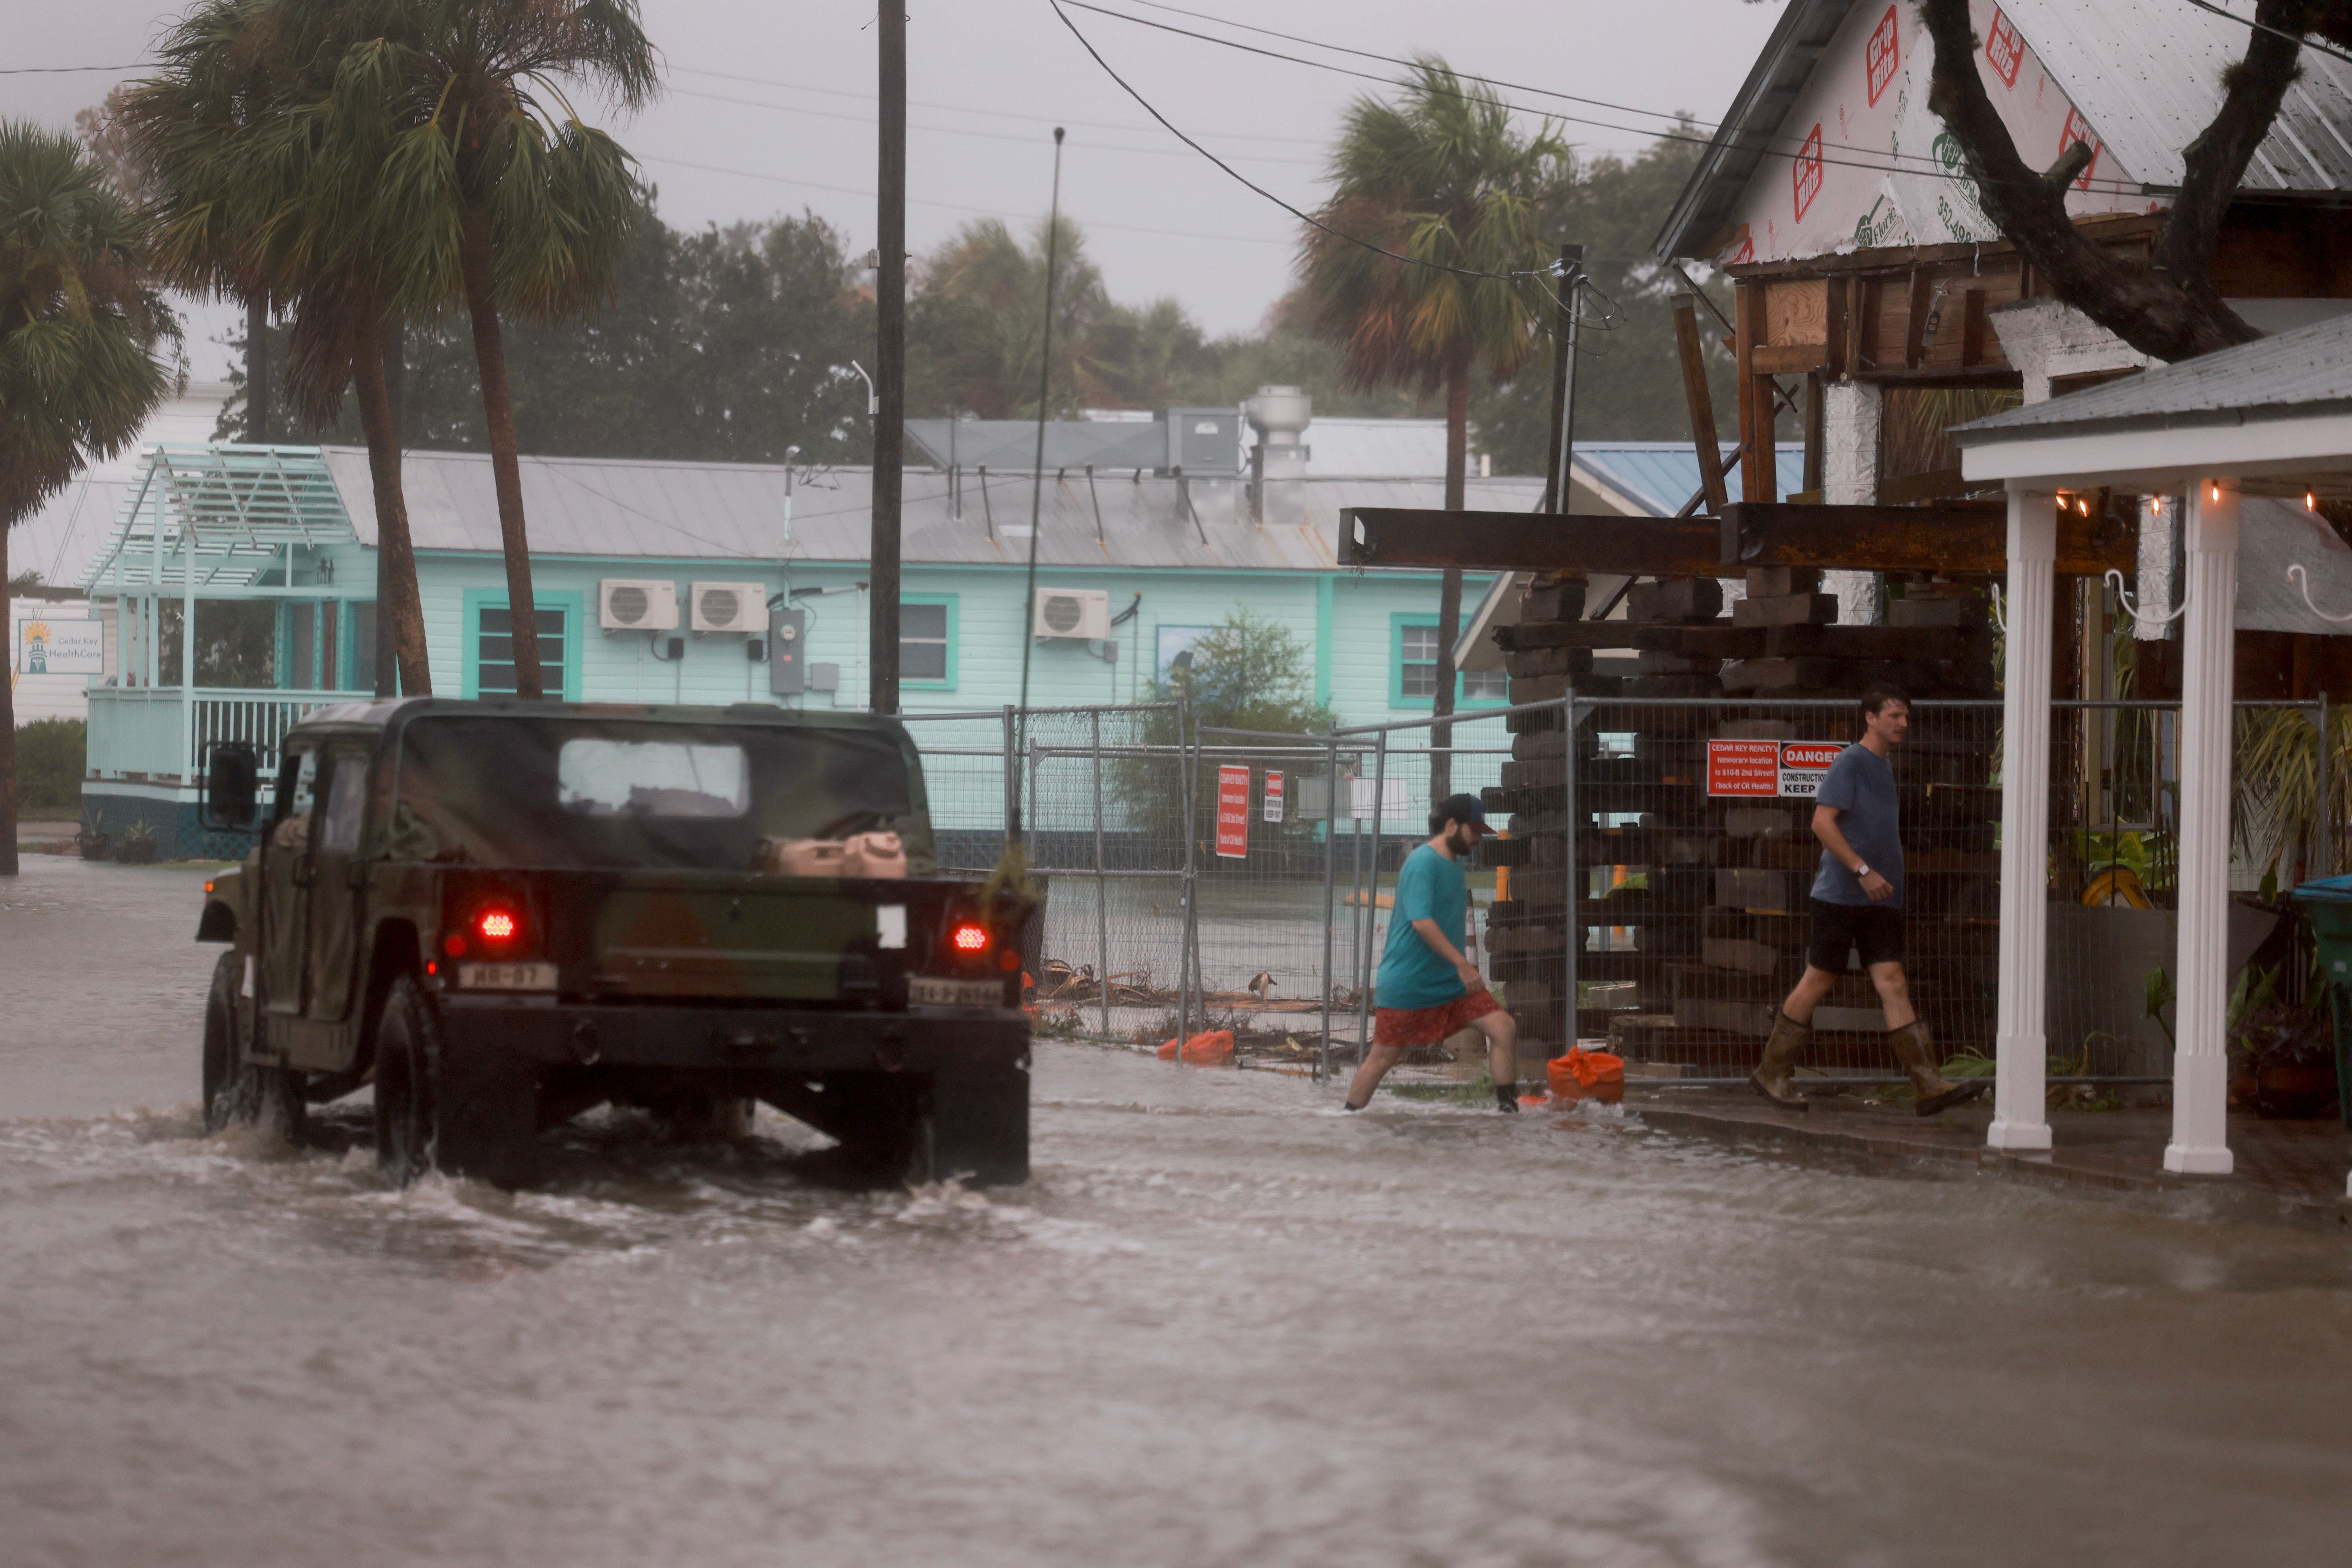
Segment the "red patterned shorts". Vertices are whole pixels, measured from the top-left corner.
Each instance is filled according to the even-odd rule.
[[[1491,993],[1482,987],[1447,1003],[1424,1008],[1375,1008],[1373,1043],[1376,1047],[1406,1047],[1436,1045],[1469,1026],[1475,1020],[1503,1010]]]

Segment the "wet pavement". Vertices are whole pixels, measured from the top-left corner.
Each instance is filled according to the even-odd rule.
[[[2252,1223],[2175,1194],[2086,1197],[1965,1173],[1889,1179],[1752,1157],[1617,1110],[1523,1116],[1387,1097],[1361,1118],[1337,1112],[1337,1090],[1276,1075],[1188,1069],[1081,1045],[1039,1048],[1034,1183],[1015,1192],[841,1194],[807,1184],[789,1158],[811,1141],[774,1117],[736,1148],[666,1148],[635,1119],[609,1116],[568,1137],[550,1190],[510,1197],[464,1181],[386,1192],[364,1147],[272,1157],[235,1135],[202,1136],[194,1102],[198,1014],[214,950],[191,943],[198,873],[37,858],[0,894],[0,1563],[13,1564],[889,1564],[2189,1563],[2338,1561],[2352,1532],[2352,1243],[2318,1229]]]

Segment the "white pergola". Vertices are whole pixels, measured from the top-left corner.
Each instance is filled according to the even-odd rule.
[[[2228,1175],[2233,1165],[2226,1133],[2226,1012],[2233,663],[2241,499],[2247,496],[2344,496],[2352,486],[2352,317],[2344,317],[1960,426],[1965,477],[2007,486],[2009,528],[1996,1095],[1988,1143],[2012,1152],[2051,1148],[2044,1097],[2048,794],[2056,518],[2061,494],[2100,489],[2181,497],[2186,563],[2177,593],[2183,615],[2173,1128],[2163,1165],[2176,1173]],[[2327,619],[2352,613],[2347,604],[2319,608]]]

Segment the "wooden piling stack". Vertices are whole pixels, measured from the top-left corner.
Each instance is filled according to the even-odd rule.
[[[1766,717],[1644,699],[1857,697],[1871,683],[1892,680],[1919,698],[1990,695],[1991,642],[1981,594],[1948,584],[1904,584],[1883,626],[1840,626],[1818,570],[1780,568],[1748,574],[1745,596],[1726,608],[1720,583],[1707,578],[1638,584],[1628,593],[1623,620],[1585,621],[1584,584],[1571,578],[1538,578],[1517,626],[1497,629],[1515,704],[1557,698],[1570,689],[1602,700],[1575,736],[1579,763],[1572,823],[1566,791],[1570,743],[1555,712],[1513,716],[1513,759],[1486,797],[1490,813],[1508,814],[1509,838],[1488,846],[1488,863],[1513,866],[1510,892],[1489,914],[1491,956],[1530,1057],[1558,1055],[1571,1039],[1607,1034],[1631,1058],[1713,1073],[1751,1061],[1778,1003],[1804,964],[1807,899],[1819,857],[1805,801],[1709,799],[1704,774],[1708,738],[1852,741],[1857,721],[1849,708],[1791,710]],[[1980,1036],[1978,1002],[1991,992],[1993,857],[1985,756],[1991,723],[1919,723],[1897,766],[1906,819],[1913,992],[1940,1038]],[[1822,1021],[1823,1066],[1886,1067],[1874,995],[1858,973],[1843,981]],[[1573,1019],[1563,989],[1569,933],[1606,928],[1611,948],[1579,952],[1585,1004]],[[1593,675],[1597,648],[1633,650],[1633,674]],[[1576,833],[1580,902],[1569,916],[1564,845]]]

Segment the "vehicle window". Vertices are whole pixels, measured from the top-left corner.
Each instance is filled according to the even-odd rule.
[[[367,760],[363,755],[336,758],[331,773],[320,848],[329,853],[350,853],[357,848],[364,814]]]
[[[569,811],[592,816],[643,816],[674,817],[731,817],[742,816],[750,806],[748,758],[741,746],[664,741],[625,741],[583,737],[562,742],[557,768],[558,803]]]
[[[320,761],[320,754],[315,750],[305,750],[289,756],[287,765],[288,775],[281,787],[286,798],[280,816],[290,817],[309,816],[315,807]]]

